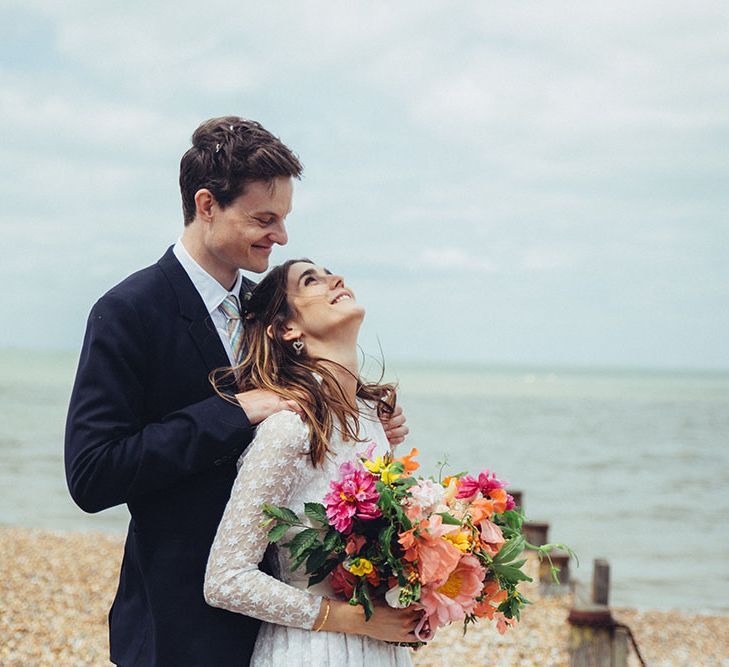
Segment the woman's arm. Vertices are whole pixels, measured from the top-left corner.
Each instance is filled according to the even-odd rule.
[[[261,509],[261,504],[286,505],[292,494],[311,472],[308,453],[309,430],[294,412],[284,411],[274,415],[261,424],[244,458],[212,546],[205,575],[204,594],[208,604],[273,623],[301,628],[366,635],[388,641],[417,641],[411,632],[419,618],[419,612],[378,607],[370,621],[365,623],[363,609],[341,601],[329,600],[289,585],[262,572],[258,568],[268,544],[268,528],[262,525],[266,518]]]
[[[258,570],[268,544],[268,528],[262,525],[266,519],[261,508],[262,504],[285,505],[302,479],[310,473],[308,454],[308,429],[294,412],[284,411],[271,416],[261,424],[243,460],[211,549],[205,576],[204,595],[208,604],[269,622],[310,629],[319,615],[321,598],[282,582]]]

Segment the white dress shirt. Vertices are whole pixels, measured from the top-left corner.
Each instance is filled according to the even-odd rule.
[[[238,271],[236,282],[229,291],[224,287],[195,261],[184,246],[180,238],[173,247],[173,253],[185,270],[202,299],[220,338],[232,366],[237,363],[233,357],[227,331],[225,315],[218,308],[226,297],[232,294],[240,301],[240,291],[242,283],[242,273]]]

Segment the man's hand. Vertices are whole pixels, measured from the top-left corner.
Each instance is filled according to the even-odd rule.
[[[256,425],[275,413],[284,410],[291,410],[302,416],[302,409],[296,401],[285,399],[271,391],[263,389],[256,389],[236,394],[235,397],[252,425]]]
[[[382,417],[381,422],[391,447],[401,444],[409,433],[409,429],[406,425],[406,419],[401,405],[397,405],[391,415]]]

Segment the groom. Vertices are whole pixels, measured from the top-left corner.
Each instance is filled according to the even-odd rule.
[[[236,363],[242,356],[240,312],[253,285],[238,269],[260,273],[267,269],[272,247],[287,243],[285,221],[292,207],[293,181],[303,170],[295,154],[258,123],[233,116],[208,120],[197,129],[179,167],[185,227],[181,238],[157,263],[133,274],[100,298],[90,313],[68,414],[65,443],[66,478],[73,499],[86,512],[96,512],[126,502],[131,515],[117,593],[109,615],[111,660],[119,666],[248,665],[258,627],[256,620],[208,606],[203,599],[204,572],[210,547],[236,474],[236,460],[252,438],[254,425],[281,409],[299,409],[271,392],[257,390],[236,395],[237,405],[215,395],[208,379],[211,370]],[[401,413],[385,424],[391,443],[399,442],[407,431]]]

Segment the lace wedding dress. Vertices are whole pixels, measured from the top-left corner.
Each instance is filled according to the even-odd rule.
[[[395,646],[363,636],[311,630],[319,614],[322,596],[336,598],[328,579],[310,588],[303,566],[292,573],[287,549],[274,547],[276,579],[258,570],[267,546],[267,529],[260,525],[265,519],[261,509],[262,503],[287,506],[303,518],[304,502],[322,502],[329,489],[329,481],[337,477],[340,465],[347,460],[354,460],[372,442],[376,443],[375,455],[382,455],[390,449],[381,425],[374,411],[360,403],[360,432],[366,442],[344,442],[336,429],[332,436],[329,455],[315,469],[310,462],[308,429],[296,413],[285,411],[274,414],[259,425],[254,439],[239,461],[239,471],[214,541],[208,562],[205,580],[205,597],[209,604],[263,620],[251,661],[251,667],[279,667],[283,665],[371,667],[380,666],[411,667],[409,649]],[[285,543],[296,533],[293,528],[280,542]]]

